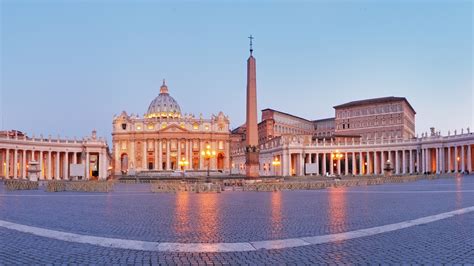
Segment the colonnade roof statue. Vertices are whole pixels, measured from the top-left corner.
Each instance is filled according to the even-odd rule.
[[[166,117],[175,118],[181,118],[181,109],[179,105],[175,99],[169,95],[168,87],[163,79],[163,83],[160,88],[160,92],[158,96],[151,102],[145,115],[146,118],[168,118]]]

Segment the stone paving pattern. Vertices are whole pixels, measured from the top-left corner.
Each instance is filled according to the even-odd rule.
[[[436,214],[474,205],[474,175],[457,179],[424,180],[412,183],[363,187],[341,188],[316,191],[254,192],[227,192],[219,194],[149,194],[147,185],[119,185],[115,192],[107,194],[65,193],[47,193],[40,191],[23,191],[7,192],[0,186],[0,219],[12,222],[81,234],[151,241],[184,242],[229,242],[252,241],[330,234],[394,223]],[[378,235],[331,243],[276,250],[261,250],[248,252],[198,253],[150,252],[98,247],[92,245],[72,243],[40,237],[0,228],[0,264],[63,263],[120,264],[129,263],[152,264],[158,263],[169,264],[219,264],[336,263],[474,263],[474,212],[427,224]]]

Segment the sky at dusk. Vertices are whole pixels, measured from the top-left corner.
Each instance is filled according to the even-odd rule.
[[[0,108],[2,129],[17,129],[32,135],[86,136],[94,129],[110,141],[113,115],[123,111],[143,115],[151,102],[158,94],[162,79],[166,79],[171,94],[180,104],[182,112],[208,117],[221,111],[230,117],[233,129],[243,123],[245,118],[246,60],[249,54],[248,35],[254,35],[254,55],[257,60],[258,109],[271,108],[313,120],[334,116],[333,106],[355,100],[387,96],[405,96],[417,112],[416,131],[420,134],[433,126],[445,134],[450,130],[473,127],[473,1],[291,1],[265,2],[195,1],[175,3],[171,1],[16,1],[2,0],[1,5],[1,61]]]

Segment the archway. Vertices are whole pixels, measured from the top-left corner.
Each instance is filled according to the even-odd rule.
[[[222,170],[224,169],[224,158],[225,158],[223,153],[219,153],[217,157],[217,169]]]
[[[122,174],[124,174],[128,172],[128,154],[125,153],[121,155],[121,158],[120,163],[121,161],[120,169]]]

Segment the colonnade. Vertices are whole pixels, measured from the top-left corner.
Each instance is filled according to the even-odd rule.
[[[344,149],[342,146],[341,149],[312,151],[308,149],[301,151],[284,150],[274,155],[273,160],[280,161],[280,165],[272,165],[271,162],[262,162],[267,165],[265,169],[268,175],[278,175],[289,176],[294,175],[298,176],[307,175],[380,175],[384,173],[384,169],[388,167],[393,169],[393,174],[401,175],[421,173],[433,173],[472,172],[474,165],[473,157],[474,144],[456,145],[445,147],[428,147],[386,150],[364,150]]]
[[[54,150],[10,149],[0,149],[0,176],[16,179],[18,178],[25,179],[28,177],[28,170],[29,162],[34,161],[38,162],[40,170],[39,175],[39,179],[45,180],[60,179],[67,180],[71,179],[70,170],[70,164],[85,164],[85,172],[83,175],[87,180],[94,175],[105,178],[107,174],[107,161],[105,153],[95,153],[85,152],[85,159],[82,152],[74,152]],[[90,159],[94,159],[91,164]]]
[[[400,139],[396,140],[377,139],[373,141],[359,142],[337,142],[313,141],[305,136],[284,136],[273,139],[259,146],[260,150],[260,176],[267,176],[340,175],[371,176],[384,174],[384,169],[391,169],[393,174],[402,175],[427,173],[431,174],[454,173],[471,173],[474,169],[474,133],[468,132],[467,134],[442,136],[438,135],[429,136],[425,135],[421,138],[404,140]],[[245,174],[245,150],[236,150],[233,154],[234,173]]]

